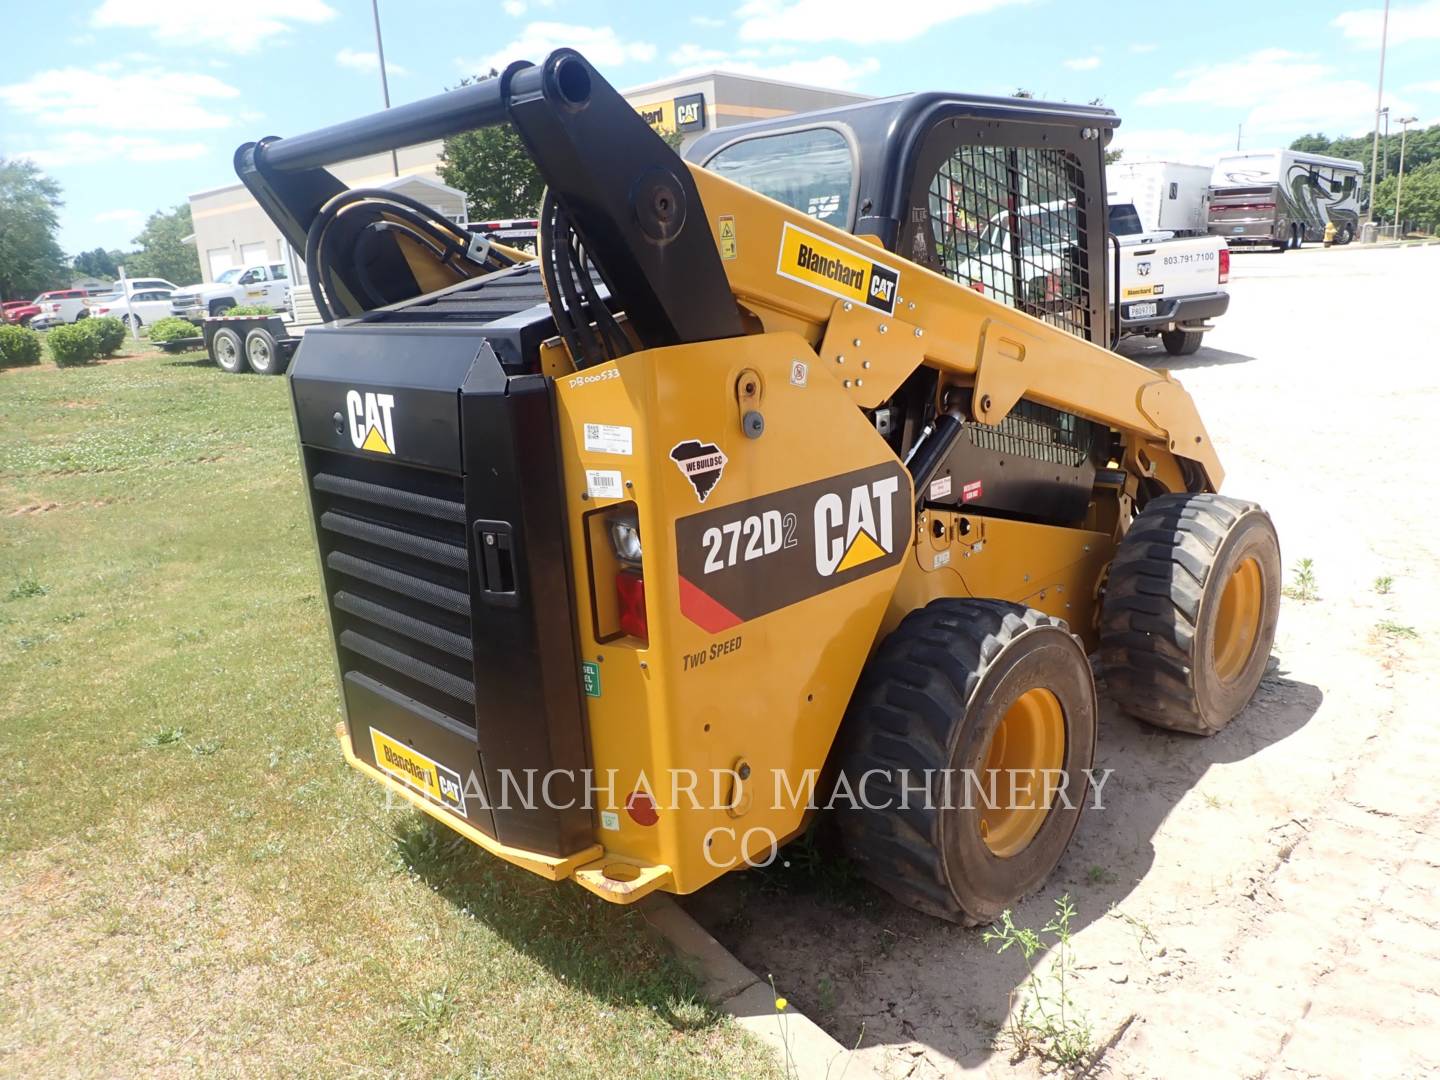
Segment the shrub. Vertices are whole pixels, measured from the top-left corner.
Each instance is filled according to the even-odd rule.
[[[31,365],[39,363],[42,351],[39,334],[35,331],[16,325],[0,325],[0,368]]]
[[[112,356],[124,342],[128,331],[123,321],[115,317],[93,317],[86,320],[81,324],[94,338],[98,355],[106,357]]]
[[[57,326],[48,332],[48,343],[51,355],[57,365],[63,367],[89,363],[98,358],[99,344],[97,336],[85,327],[89,319],[76,323]]]
[[[171,316],[160,319],[150,326],[147,331],[149,339],[156,344],[164,344],[181,339],[199,336],[200,330],[188,320],[180,317]]]
[[[275,310],[271,307],[264,305],[238,305],[221,312],[225,316],[261,316],[274,314]]]

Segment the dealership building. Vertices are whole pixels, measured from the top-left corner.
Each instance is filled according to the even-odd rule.
[[[624,92],[624,96],[657,132],[682,136],[682,147],[703,132],[752,121],[841,105],[865,99],[863,95],[717,71],[644,85]],[[208,282],[227,269],[259,262],[288,261],[292,266],[292,279],[303,280],[303,269],[270,220],[242,184],[234,183],[190,195],[195,242],[204,279]],[[443,184],[439,176],[440,141],[399,150],[393,161],[389,152],[361,158],[330,167],[339,180],[351,187],[389,187],[418,199],[461,224],[469,219],[464,194]]]

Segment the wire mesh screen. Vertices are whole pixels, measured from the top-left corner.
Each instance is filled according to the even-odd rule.
[[[1089,338],[1090,280],[1082,171],[1075,156],[1061,149],[961,145],[943,162],[929,186],[927,207],[937,260],[946,275],[981,292],[1079,336]]]
[[[979,448],[1073,468],[1082,465],[1096,449],[1100,429],[1098,425],[1074,415],[1022,399],[998,425],[967,424],[964,429],[971,443]]]

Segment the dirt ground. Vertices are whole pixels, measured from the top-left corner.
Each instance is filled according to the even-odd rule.
[[[1089,810],[1055,875],[1015,910],[1016,925],[1040,927],[1064,892],[1075,904],[1072,995],[1094,1032],[1093,1074],[1123,1077],[1413,1077],[1440,1073],[1440,726],[1440,544],[1434,474],[1440,413],[1440,356],[1433,303],[1440,281],[1440,246],[1241,254],[1234,259],[1231,310],[1195,356],[1173,361],[1158,346],[1126,348],[1140,362],[1175,369],[1196,399],[1228,471],[1223,491],[1263,502],[1278,526],[1288,583],[1301,559],[1312,559],[1317,598],[1284,600],[1272,666],[1252,704],[1216,738],[1200,739],[1150,729],[1118,713],[1103,691],[1097,768],[1114,769],[1101,811]],[[1033,1057],[1018,1059],[1003,1026],[1026,967],[1014,950],[999,956],[980,934],[906,911],[869,890],[859,903],[763,887],[733,876],[688,902],[692,911],[755,971],[774,975],[781,990],[886,1078],[1029,1075],[1043,1068]]]

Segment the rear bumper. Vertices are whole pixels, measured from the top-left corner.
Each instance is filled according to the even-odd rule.
[[[430,817],[491,854],[551,881],[571,879],[603,899],[616,904],[630,904],[673,882],[670,867],[608,856],[599,843],[565,856],[556,856],[504,844],[449,812],[426,793],[386,774],[355,753],[346,724],[336,724],[336,734],[347,764]]]
[[[1189,327],[1220,316],[1227,311],[1230,298],[1226,291],[1193,296],[1156,299],[1157,309],[1155,315],[1138,319],[1127,318],[1126,313],[1135,305],[1127,304],[1122,306],[1121,330],[1124,334]]]

